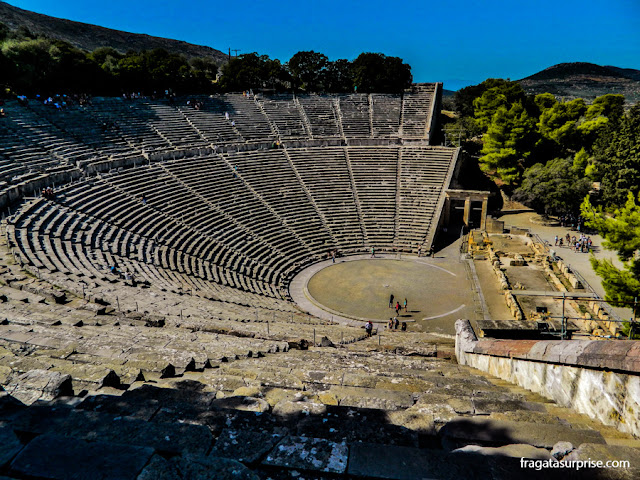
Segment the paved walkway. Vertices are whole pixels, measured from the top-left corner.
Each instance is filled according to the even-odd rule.
[[[593,270],[589,261],[590,255],[585,253],[576,253],[568,247],[554,247],[554,236],[564,237],[567,233],[578,236],[577,232],[561,226],[550,226],[533,223],[530,219],[540,217],[534,211],[514,214],[504,214],[498,219],[505,222],[505,227],[514,226],[528,229],[550,244],[550,248],[555,251],[557,256],[561,257],[571,268],[579,272],[597,293],[604,299],[605,295],[601,279]],[[602,247],[603,238],[598,235],[590,235],[593,243],[595,257],[599,259],[611,259],[616,267],[620,268],[622,264],[614,251],[606,250]],[[632,308],[613,308],[622,319],[629,319],[632,315]]]

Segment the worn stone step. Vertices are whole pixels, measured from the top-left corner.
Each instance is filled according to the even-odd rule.
[[[356,387],[336,386],[332,386],[326,393],[336,399],[338,405],[363,408],[372,408],[384,410],[395,410],[409,408],[415,403],[413,395],[408,392],[383,390],[381,389]]]
[[[135,480],[153,454],[153,448],[139,447],[101,441],[88,441],[52,434],[37,436],[20,452],[11,464],[9,474],[25,476],[29,478],[45,478],[53,480],[65,480],[71,478],[82,480],[88,480],[98,478],[109,480]]]
[[[550,449],[558,442],[566,441],[576,445],[583,443],[599,443],[604,444],[605,440],[599,432],[595,430],[573,428],[569,426],[538,423],[515,422],[474,417],[450,420],[440,431],[443,445],[446,449],[451,450],[470,444],[486,446],[498,446],[516,443],[525,443],[538,447]]]
[[[53,434],[91,441],[97,440],[152,448],[157,451],[169,454],[192,453],[205,454],[211,446],[213,439],[209,430],[205,427],[198,425],[172,423],[166,424],[154,423],[99,411],[91,411],[83,409],[56,408],[33,406],[20,412],[7,421],[14,430],[31,434]]]

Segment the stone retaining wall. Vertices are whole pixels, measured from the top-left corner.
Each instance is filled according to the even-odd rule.
[[[82,171],[73,167],[58,168],[46,173],[40,174],[30,179],[11,186],[0,194],[0,208],[3,208],[23,198],[34,194],[38,194],[43,188],[57,186],[63,184],[69,183],[76,180],[82,176]]]
[[[456,325],[456,355],[459,363],[473,367],[542,395],[563,406],[572,408],[618,430],[640,436],[640,342],[620,340],[604,341],[574,340],[569,341],[527,340],[502,340],[487,338],[478,339],[468,320],[457,320]]]

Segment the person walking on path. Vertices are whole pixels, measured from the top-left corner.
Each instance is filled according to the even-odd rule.
[[[393,308],[394,296],[393,294],[390,294],[389,303],[389,308]]]
[[[375,256],[375,247],[372,246],[371,249],[371,258],[374,258]]]
[[[405,296],[404,303],[404,311],[407,312],[407,299]]]
[[[373,325],[371,321],[368,321],[365,325],[365,330],[368,337],[371,337],[372,335]]]

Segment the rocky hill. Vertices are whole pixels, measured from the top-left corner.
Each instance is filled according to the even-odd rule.
[[[534,94],[547,92],[570,99],[580,97],[589,100],[602,95],[610,93],[625,95],[627,103],[635,103],[640,101],[640,70],[598,65],[584,62],[574,62],[555,65],[519,81],[527,93]]]
[[[111,47],[124,53],[129,50],[144,50],[162,48],[170,52],[184,55],[188,57],[204,57],[211,58],[218,63],[226,61],[227,55],[220,51],[210,47],[192,44],[182,41],[141,34],[131,33],[49,16],[21,9],[0,1],[0,21],[13,30],[21,26],[25,27],[33,33],[66,41],[79,48],[90,51],[100,47]]]

